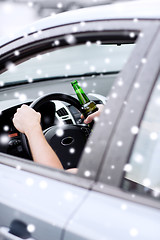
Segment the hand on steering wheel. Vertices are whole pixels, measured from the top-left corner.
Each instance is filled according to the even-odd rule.
[[[43,132],[46,139],[49,144],[56,153],[58,156],[64,168],[64,169],[73,168],[77,167],[79,160],[80,156],[85,145],[87,139],[90,133],[90,129],[88,126],[80,125],[67,125],[67,124],[60,127],[55,125],[55,126],[50,127]],[[59,93],[55,93],[57,94],[49,94],[41,97],[35,100],[30,106],[32,108],[37,111],[40,107],[43,104],[51,100],[58,100],[66,102],[72,105],[78,109],[81,113],[81,106],[78,100],[68,95]],[[21,140],[23,148],[31,158],[31,155],[28,143],[25,134],[21,133]],[[61,130],[61,134],[57,134],[59,129]]]

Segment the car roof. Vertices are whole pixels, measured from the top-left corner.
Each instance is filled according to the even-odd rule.
[[[10,42],[32,33],[54,27],[73,23],[82,22],[92,21],[96,20],[115,19],[160,19],[160,0],[136,0],[129,2],[122,2],[105,5],[96,6],[65,12],[48,17],[44,18],[29,25],[25,27],[21,30],[12,36],[6,36],[0,39],[0,46],[5,45]]]

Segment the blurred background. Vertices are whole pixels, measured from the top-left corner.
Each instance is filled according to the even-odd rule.
[[[80,8],[99,5],[108,4],[115,3],[113,2],[126,1],[124,0],[0,0],[0,37],[7,36],[11,36],[15,34],[13,33],[22,28],[26,25],[31,23],[42,18],[55,14],[62,12]]]

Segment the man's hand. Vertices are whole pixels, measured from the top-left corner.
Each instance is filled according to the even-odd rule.
[[[41,117],[40,113],[37,112],[33,109],[26,105],[22,105],[21,108],[18,108],[16,113],[14,115],[13,121],[14,125],[18,131],[27,135],[29,132],[33,132],[36,129],[41,127],[40,124]]]
[[[94,119],[94,118],[99,117],[100,114],[104,106],[103,104],[97,104],[98,111],[97,111],[94,113],[88,116],[84,121],[85,124],[87,124],[91,123]],[[81,116],[82,120],[84,117],[82,114]]]

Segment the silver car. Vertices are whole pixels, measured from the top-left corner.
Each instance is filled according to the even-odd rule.
[[[46,18],[27,27],[13,37],[7,37],[0,40],[0,176],[0,240],[17,240],[21,239],[44,240],[97,240],[138,239],[143,240],[160,239],[159,223],[160,217],[160,96],[160,4],[158,0],[146,1],[142,0],[81,9]],[[16,110],[23,104],[29,105],[41,113],[42,119],[41,123],[44,135],[50,145],[60,158],[64,170],[60,170],[49,167],[44,164],[35,163],[32,158],[26,137],[15,129],[12,120]],[[86,125],[81,118],[81,107],[70,83],[76,79],[90,99],[96,103],[104,105],[101,115],[95,118],[93,128]],[[77,174],[69,174],[66,170],[74,167],[78,168]]]

